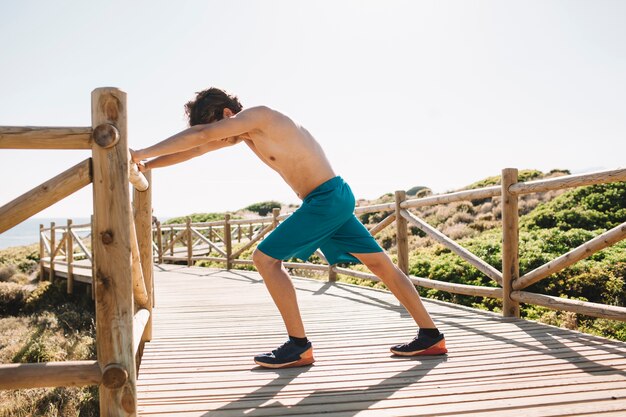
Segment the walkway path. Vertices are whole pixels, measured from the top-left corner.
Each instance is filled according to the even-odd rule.
[[[252,355],[275,348],[286,339],[278,314],[258,274],[253,272],[214,270],[162,264],[155,269],[156,307],[154,311],[154,339],[146,345],[139,373],[138,388],[140,416],[329,416],[333,417],[440,416],[464,415],[489,416],[626,416],[626,344],[521,320],[504,319],[497,315],[444,303],[427,301],[427,306],[446,335],[450,352],[447,356],[416,359],[394,358],[387,352],[390,345],[413,338],[415,330],[411,319],[389,293],[352,286],[301,279],[295,280],[306,325],[314,345],[317,362],[312,367],[274,371],[262,369],[252,363]]]

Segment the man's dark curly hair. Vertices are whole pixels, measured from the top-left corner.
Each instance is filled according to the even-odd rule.
[[[242,106],[237,97],[229,94],[222,90],[217,88],[211,87],[196,94],[195,100],[186,103],[185,108],[186,113],[189,120],[189,125],[192,126],[200,124],[208,124],[222,119],[224,109],[229,108],[235,115],[242,110]]]

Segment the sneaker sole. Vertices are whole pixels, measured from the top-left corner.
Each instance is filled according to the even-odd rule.
[[[285,363],[280,363],[274,364],[257,361],[255,358],[254,362],[258,365],[267,368],[276,369],[296,367],[306,366],[312,364],[316,361],[314,360],[312,347],[302,354],[299,360]]]
[[[404,352],[393,350],[395,349],[390,349],[393,354],[400,356],[412,356],[439,355],[446,354],[448,351],[445,345],[445,340],[441,340],[434,345],[426,349],[408,352]]]

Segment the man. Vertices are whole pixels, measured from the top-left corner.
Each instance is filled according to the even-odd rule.
[[[253,260],[278,308],[290,339],[272,352],[256,356],[254,360],[260,367],[279,368],[309,365],[314,362],[312,344],[307,338],[298,305],[294,287],[282,261],[295,257],[305,260],[319,247],[331,265],[340,262],[360,262],[367,266],[392,292],[409,312],[419,327],[418,336],[410,342],[392,347],[391,352],[396,355],[407,356],[443,354],[447,352],[444,337],[435,326],[411,281],[396,267],[353,213],[355,201],[349,186],[334,172],[321,147],[307,130],[279,112],[263,106],[243,109],[238,99],[219,89],[210,88],[197,94],[196,98],[185,105],[191,127],[146,149],[132,151],[132,158],[144,170],[176,164],[211,151],[243,142],[266,164],[278,173],[303,201],[302,206],[277,227],[254,251]],[[154,157],[141,165],[139,161]]]

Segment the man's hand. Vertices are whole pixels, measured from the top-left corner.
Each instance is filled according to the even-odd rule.
[[[146,166],[144,162],[137,162],[136,164],[140,172],[145,172],[149,170],[150,169]]]
[[[139,165],[141,164],[141,159],[142,159],[139,153],[139,152],[129,148],[129,150],[131,157],[131,162],[135,163]]]

